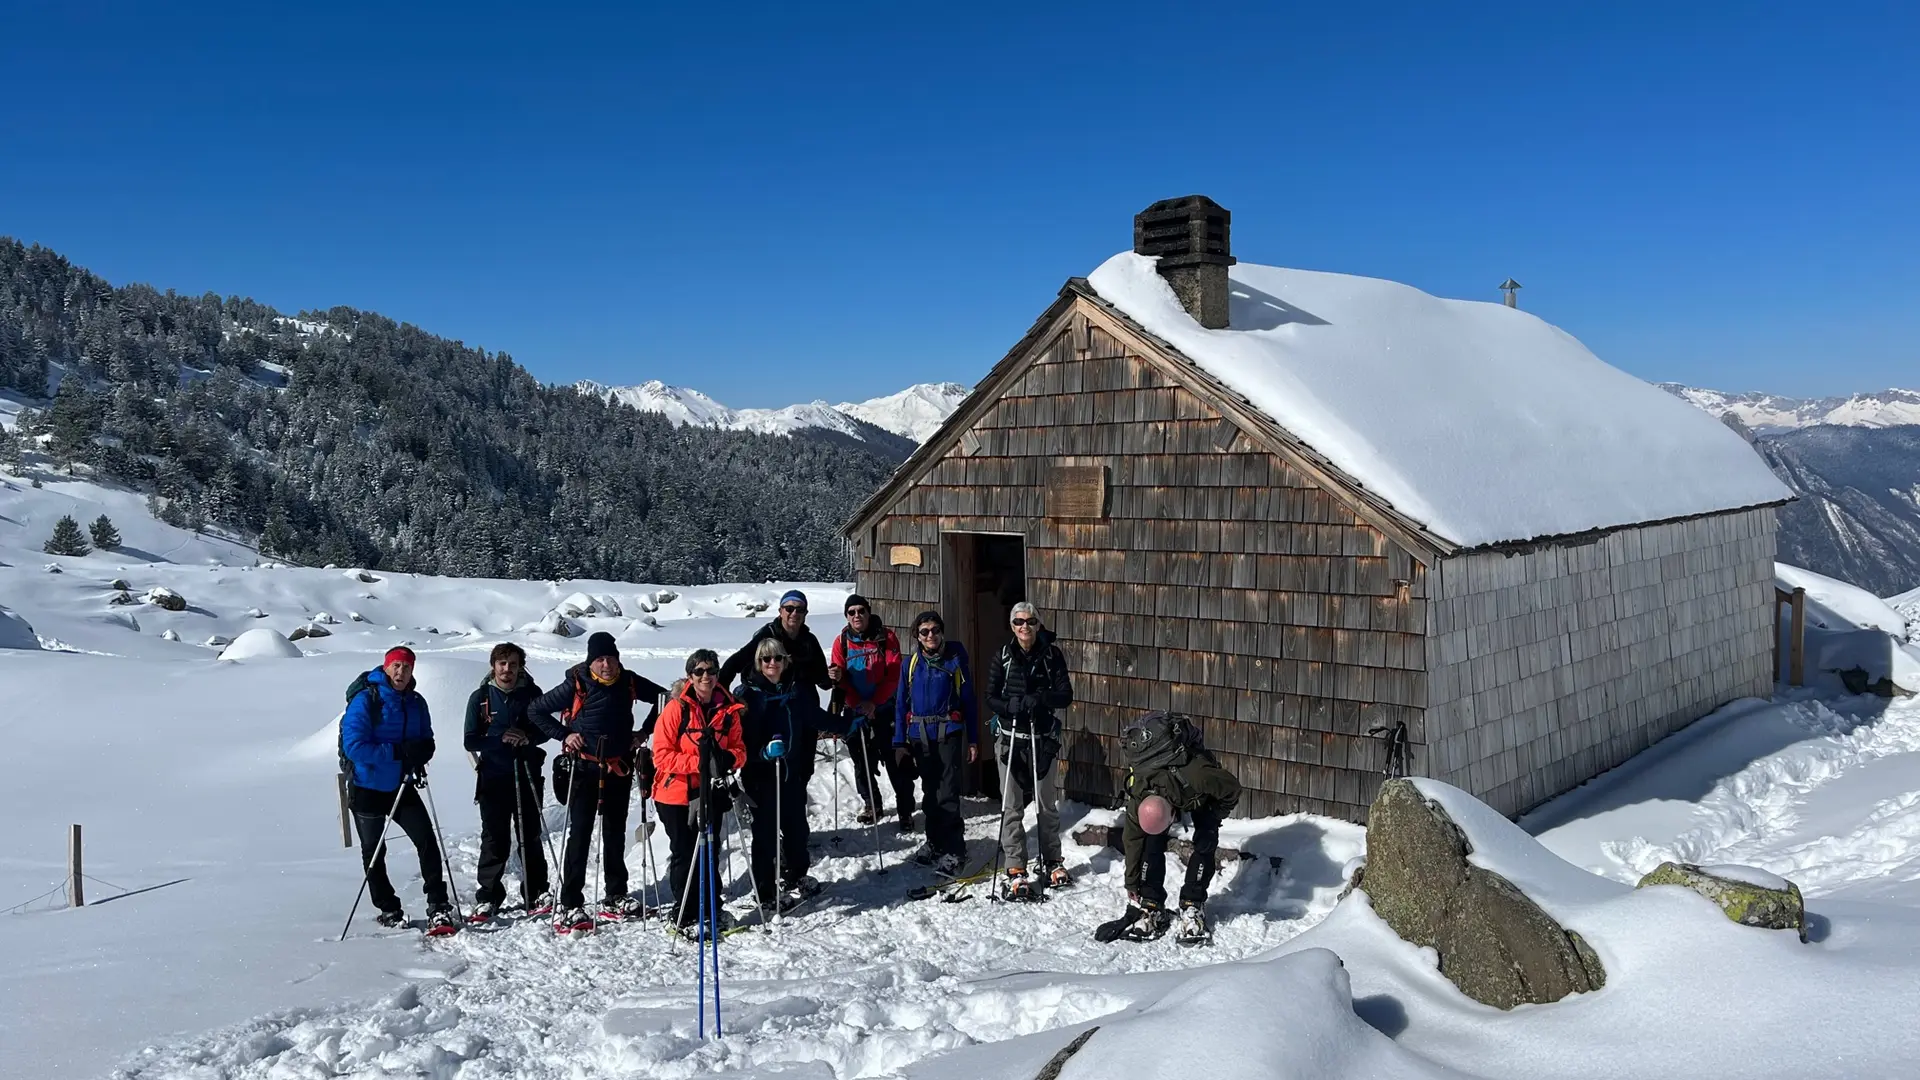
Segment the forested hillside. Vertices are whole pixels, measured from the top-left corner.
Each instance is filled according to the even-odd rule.
[[[263,554],[299,562],[352,564],[454,576],[577,577],[692,583],[770,578],[821,579],[845,575],[837,528],[853,506],[890,473],[892,459],[842,442],[686,427],[565,388],[545,388],[504,353],[490,353],[372,313],[340,307],[290,318],[249,299],[162,293],[145,285],[113,286],[46,249],[0,238],[0,387],[37,400],[57,386],[49,407],[22,419],[54,463],[153,492],[155,512],[178,525],[216,523],[258,538]],[[16,459],[22,443],[4,438],[0,453]]]

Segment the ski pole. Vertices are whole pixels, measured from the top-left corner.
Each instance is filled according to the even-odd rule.
[[[745,860],[747,877],[759,911],[763,928],[768,924],[769,918],[765,903],[760,900],[761,892],[757,883],[757,874],[753,865],[750,841],[747,835],[750,824],[742,819],[741,805],[736,805],[734,813],[735,837],[741,849],[747,856]],[[776,899],[775,910],[777,919],[778,903]]]
[[[721,976],[719,954],[720,925],[719,920],[721,909],[718,895],[716,875],[709,872],[709,886],[713,891],[713,899],[709,907],[709,914],[711,925],[709,936],[712,955],[714,1004],[714,1038],[718,1039],[722,1035],[721,1020]],[[710,820],[708,828],[716,828]],[[709,858],[710,872],[712,860],[710,853]]]
[[[548,877],[550,884],[554,874],[563,870],[563,865],[555,855],[544,813],[544,786],[540,791],[535,793],[535,816],[541,836],[543,848],[547,855],[549,867]],[[533,789],[532,775],[525,773],[525,762],[516,761],[516,768],[521,771],[521,778],[525,780],[529,790]]]
[[[704,831],[696,851],[697,864],[694,876],[699,888],[699,899],[697,905],[697,920],[703,933],[707,925],[707,867],[710,854],[704,842]],[[698,1030],[701,1037],[706,1036],[705,1014],[706,998],[705,989],[706,955],[704,943],[696,940],[697,964],[697,1014]]]
[[[1016,733],[1009,727],[1002,761],[1001,778],[1002,803],[1000,810],[1001,828],[1003,832],[1008,805],[1012,761],[1014,752]],[[989,898],[1004,899],[1003,892],[1006,883],[1001,878],[1005,849],[996,839],[995,871],[995,887],[989,890]],[[996,753],[1002,752],[1000,740],[996,737]],[[1024,819],[1022,825],[1024,831]]]
[[[776,888],[784,889],[786,877],[784,871],[784,851],[785,841],[783,812],[785,799],[784,786],[784,760],[775,759],[775,834],[774,838],[776,871]],[[784,918],[778,896],[776,896],[773,918],[777,923]]]
[[[600,759],[596,764],[597,777],[592,819],[589,824],[588,856],[594,870],[595,892],[602,892],[601,901],[606,899],[603,891],[605,883],[602,867],[606,857],[606,842],[600,816],[604,801],[604,785],[607,769],[604,753],[604,735],[596,738],[596,757]],[[595,841],[599,844],[599,861],[593,862]]]
[[[1035,814],[1035,846],[1029,850],[1038,851],[1040,864],[1044,867],[1046,862],[1045,810],[1038,766],[1039,739],[1036,719],[1030,726],[1028,743],[1033,784],[1031,791]],[[1022,818],[1022,836],[1025,840],[1024,812]],[[1051,887],[1050,875],[1046,886]]]
[[[372,853],[363,864],[363,878],[350,911],[349,915],[338,940],[344,941],[357,910],[361,898],[369,887],[371,868],[382,856],[399,801],[405,789],[404,781],[400,788],[396,790],[393,801],[383,823],[381,836]]]
[[[654,877],[651,850],[652,832],[647,811],[648,792],[643,791],[640,800],[642,823],[641,831],[643,892],[645,907],[642,917],[644,923],[657,903],[657,891]]]
[[[559,760],[568,758],[568,792],[562,802],[564,815],[561,851],[563,859],[558,865],[562,894],[565,892],[571,858],[572,812],[571,807],[572,797],[578,790],[577,757],[565,753],[563,743],[563,753],[556,761],[555,773],[557,777]],[[564,916],[566,912],[557,899],[556,905],[558,912]]]
[[[862,730],[858,744],[862,760],[859,766],[862,774],[867,777],[871,808],[869,827],[873,865],[873,871],[877,877],[885,874],[878,838],[878,819],[881,802],[878,787],[878,777],[872,771],[872,751]]]
[[[438,819],[434,799],[423,767],[417,782],[417,787],[427,792],[427,803],[447,874],[447,886],[452,899],[456,916],[460,914],[461,908],[448,847]]]

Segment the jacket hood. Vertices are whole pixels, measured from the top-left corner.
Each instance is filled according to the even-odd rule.
[[[744,680],[744,685],[764,693],[792,690],[799,682],[793,671],[793,665],[789,663],[785,676],[780,682],[776,683],[768,679],[758,670],[749,673]]]

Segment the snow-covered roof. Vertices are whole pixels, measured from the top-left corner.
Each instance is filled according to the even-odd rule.
[[[1378,279],[1239,263],[1231,267],[1230,329],[1208,331],[1184,310],[1150,258],[1127,252],[1111,257],[1088,277],[1097,295],[1213,375],[1403,515],[1463,547],[1573,533],[1771,503],[1792,497],[1748,444],[1711,416],[1599,359],[1572,336],[1524,311],[1499,304],[1441,299],[1405,285]]]

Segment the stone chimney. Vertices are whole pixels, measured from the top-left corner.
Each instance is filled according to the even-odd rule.
[[[1229,326],[1228,267],[1237,261],[1230,253],[1230,213],[1206,196],[1196,195],[1156,202],[1134,217],[1134,249],[1137,254],[1158,257],[1157,271],[1167,280],[1184,308],[1206,329],[1225,329]]]

